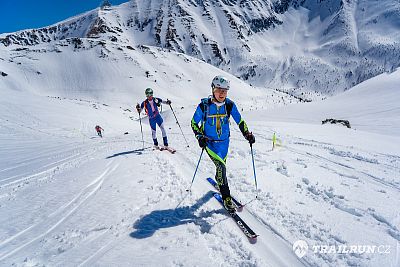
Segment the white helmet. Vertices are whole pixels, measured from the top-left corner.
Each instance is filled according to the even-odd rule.
[[[224,77],[220,75],[216,76],[215,76],[213,80],[211,85],[212,89],[217,88],[217,87],[223,89],[229,90],[230,88],[230,81],[228,80]]]

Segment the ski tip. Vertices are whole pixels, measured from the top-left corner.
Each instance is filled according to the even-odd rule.
[[[257,235],[253,237],[250,237],[248,238],[250,243],[253,244],[257,243]]]
[[[235,209],[239,212],[242,212],[244,207],[245,206],[240,206]]]

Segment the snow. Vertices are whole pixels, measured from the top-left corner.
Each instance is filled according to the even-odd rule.
[[[8,74],[0,79],[0,266],[11,266],[400,266],[400,260],[400,127],[399,91],[400,69],[379,75],[333,97],[310,103],[300,103],[290,96],[271,90],[251,86],[224,71],[186,55],[155,47],[138,45],[143,37],[138,35],[135,45],[103,39],[82,38],[80,45],[69,39],[27,47],[13,46],[0,49],[0,70]],[[232,124],[231,142],[227,164],[231,192],[247,206],[239,214],[259,236],[255,245],[249,241],[212,195],[213,189],[204,178],[214,176],[214,166],[205,154],[201,160],[191,193],[187,192],[201,152],[190,128],[190,121],[197,104],[210,93],[210,80],[219,73],[231,79],[230,98],[236,102],[256,140],[253,148],[258,186],[256,193],[250,149],[236,125]],[[147,118],[142,116],[144,143],[141,134],[139,118],[134,109],[135,104],[143,100],[145,87],[153,87],[156,96],[170,99],[183,132],[190,145],[189,149],[170,109],[164,105],[162,113],[171,147],[178,149],[175,154],[152,149],[151,133]],[[315,253],[313,246],[348,246],[376,246],[385,249],[380,253]],[[318,34],[300,26],[301,18],[307,14],[303,9],[287,20],[289,25],[299,25],[297,40],[302,40],[302,36]],[[309,249],[303,258],[298,258],[292,247],[299,239],[307,242]],[[350,120],[351,130],[341,125],[320,124],[326,118]],[[94,128],[98,124],[105,129],[103,138],[97,137]],[[272,137],[276,132],[278,145],[272,150]],[[288,46],[299,52],[303,47],[288,42]],[[327,72],[326,79],[334,79],[334,74]],[[122,35],[122,40],[133,40],[129,35]]]
[[[400,109],[397,103],[400,101],[399,87],[400,81],[400,69],[390,74],[385,73],[369,80],[356,86],[342,94],[322,101],[309,103],[305,105],[294,105],[269,112],[268,119],[275,120],[287,120],[300,122],[304,117],[308,117],[315,123],[321,123],[323,120],[331,118],[349,120],[352,127],[354,129],[376,133],[383,135],[390,135],[383,138],[388,138],[393,142],[390,136],[396,137],[400,135]],[[379,142],[374,142],[370,145],[379,144]]]
[[[177,100],[182,108],[174,109],[191,148],[187,148],[170,110],[166,106],[163,113],[171,145],[179,151],[173,155],[166,151],[153,151],[147,119],[143,119],[144,151],[137,116],[126,110],[125,102],[99,93],[94,89],[78,90],[67,93],[79,95],[80,99],[44,95],[45,88],[36,88],[35,73],[28,74],[25,90],[3,89],[1,93],[0,208],[0,261],[6,266],[68,265],[73,266],[113,265],[184,266],[244,265],[249,266],[346,265],[397,266],[396,247],[399,241],[400,216],[398,212],[400,183],[399,176],[400,163],[398,123],[381,127],[374,124],[378,121],[397,122],[399,116],[397,87],[400,71],[379,76],[345,93],[321,102],[292,105],[277,109],[255,110],[244,100],[252,97],[236,94],[237,81],[233,81],[232,98],[245,108],[243,115],[257,138],[254,148],[259,191],[256,201],[249,147],[236,127],[232,127],[232,138],[228,162],[228,176],[232,192],[248,205],[241,215],[259,236],[256,244],[251,244],[213,198],[206,177],[213,176],[213,165],[205,155],[202,160],[190,195],[185,191],[189,186],[200,152],[189,126],[189,122],[199,97],[209,85],[207,79],[198,76],[198,87],[189,88],[194,96],[181,101],[172,88],[176,83],[170,81],[168,86],[159,89],[160,94]],[[390,254],[315,254],[310,252],[301,260],[297,259],[291,247],[294,242],[301,239],[311,245],[388,245],[392,249]],[[355,121],[355,130],[336,125],[319,125],[326,114]],[[126,91],[125,96],[132,104],[142,98],[142,87],[135,87],[129,98]],[[64,86],[78,86],[79,75],[72,73],[76,80],[64,79]],[[281,144],[271,152],[271,138],[275,131]],[[104,138],[96,137],[94,129],[97,123],[105,129]],[[52,94],[66,94],[59,81]],[[168,59],[179,62],[180,58],[171,55],[163,59],[168,66]],[[125,82],[111,79],[119,89]],[[59,63],[53,62],[52,66],[62,65],[63,57],[59,57]],[[6,85],[14,84],[9,75]],[[69,70],[81,72],[77,65]],[[103,100],[97,103],[93,96]],[[12,75],[21,75],[15,70]]]

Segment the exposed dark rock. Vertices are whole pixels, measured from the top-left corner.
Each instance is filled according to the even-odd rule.
[[[271,26],[278,25],[282,24],[283,22],[279,20],[274,16],[266,18],[262,18],[252,19],[250,22],[250,27],[252,31],[256,33],[264,30],[268,30]]]
[[[222,64],[220,63],[224,62],[224,58],[223,57],[220,49],[219,48],[217,43],[213,43],[209,45],[211,46],[211,47],[215,57],[219,59],[220,60],[218,64]]]
[[[74,43],[74,48],[76,49],[81,48],[82,42],[83,41],[79,38],[72,38],[71,41],[73,45]]]
[[[281,0],[273,3],[273,9],[276,13],[281,14],[285,13],[288,9],[290,5],[291,1],[292,0]]]
[[[344,120],[338,119],[340,120],[334,119],[325,119],[327,120],[323,120],[322,123],[323,124],[329,123],[334,124],[338,124],[338,123],[343,125],[344,126],[348,127],[346,128],[351,128],[350,124],[348,120]]]

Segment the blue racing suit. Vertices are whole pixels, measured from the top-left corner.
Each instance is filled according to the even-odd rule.
[[[220,189],[223,200],[230,195],[229,187],[226,177],[226,160],[228,152],[230,132],[229,122],[230,116],[232,116],[244,136],[249,131],[246,124],[238,110],[236,104],[228,98],[225,99],[224,103],[217,103],[213,102],[211,97],[208,98],[202,99],[201,103],[198,105],[192,119],[191,124],[193,131],[197,138],[204,136],[208,139],[206,149],[205,147],[207,153],[216,166],[216,175],[215,177]]]

